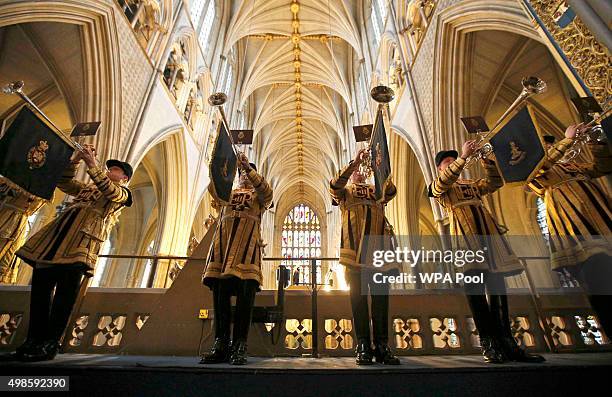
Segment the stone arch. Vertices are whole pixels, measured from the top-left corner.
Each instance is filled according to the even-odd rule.
[[[148,144],[140,153],[139,157],[133,162],[134,174],[135,205],[123,211],[119,221],[120,227],[128,231],[117,234],[130,239],[135,235],[142,236],[128,249],[139,254],[184,255],[187,251],[191,229],[189,201],[187,156],[183,133],[179,130],[160,131],[158,138]],[[166,261],[158,261],[153,287],[167,287],[172,282],[169,276],[170,264]],[[136,285],[141,281],[137,278],[143,274],[145,261],[140,260],[132,263],[129,270],[122,273],[125,280]],[[145,253],[147,242],[144,237],[151,234],[152,226],[155,225],[154,237],[148,239],[155,241],[152,253]],[[147,202],[148,215],[144,214]],[[119,247],[128,242],[120,241]],[[141,181],[145,188],[138,185]]]
[[[94,139],[93,144],[100,149],[98,153],[101,158],[118,157],[121,152],[121,115],[122,107],[120,65],[118,42],[118,33],[113,22],[113,7],[102,3],[86,4],[81,2],[65,1],[59,7],[57,3],[49,3],[34,1],[27,1],[5,5],[0,10],[0,26],[38,22],[53,22],[77,25],[82,33],[83,65],[84,75],[82,91],[84,100],[83,106],[73,114],[77,121],[98,120],[105,126]]]
[[[458,149],[467,137],[460,124],[459,116],[482,115],[491,127],[518,95],[521,88],[520,84],[521,76],[536,75],[548,83],[548,91],[529,100],[535,111],[535,120],[545,132],[560,136],[566,125],[578,120],[569,100],[573,86],[572,77],[566,74],[518,4],[498,1],[491,2],[473,1],[459,3],[444,10],[438,15],[438,33],[435,46],[439,52],[435,56],[432,79],[439,82],[434,88],[432,121],[433,153],[443,149],[453,148]],[[492,195],[486,196],[485,201],[500,223],[508,228],[511,235],[540,235],[533,212],[535,206],[533,197],[520,186],[505,186]],[[524,244],[514,244],[513,248],[518,255],[532,256],[536,253],[546,254],[539,239],[527,239]],[[552,274],[540,273],[536,282],[541,285],[551,286],[553,282]],[[508,280],[511,286],[525,286],[524,274]],[[479,167],[465,171],[471,178],[483,175]],[[487,65],[480,54],[486,54],[492,61]],[[433,161],[429,164],[435,174]]]

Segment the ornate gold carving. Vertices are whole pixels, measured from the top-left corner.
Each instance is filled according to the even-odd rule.
[[[557,25],[553,18],[563,0],[531,0],[531,5],[567,58],[599,103],[603,103],[612,93],[611,69],[612,59],[605,46],[599,43],[577,15],[564,29]]]

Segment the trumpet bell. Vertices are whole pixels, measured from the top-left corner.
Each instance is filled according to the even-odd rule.
[[[535,76],[522,77],[521,83],[525,90],[531,94],[537,94],[545,92],[547,88],[546,82]]]
[[[394,100],[395,95],[394,90],[389,87],[380,85],[373,88],[370,93],[372,98],[379,103],[388,103]]]
[[[8,84],[4,87],[3,87],[2,91],[7,94],[11,94],[19,92],[22,92],[22,90],[25,84],[24,81],[18,80],[20,81],[14,81]]]
[[[208,101],[208,103],[212,106],[220,106],[224,104],[227,100],[227,95],[222,92],[218,92],[209,96]]]

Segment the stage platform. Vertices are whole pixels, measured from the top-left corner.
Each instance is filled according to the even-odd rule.
[[[526,364],[512,363],[492,365],[485,364],[480,356],[421,356],[401,357],[401,366],[355,366],[353,358],[264,358],[250,357],[246,366],[216,365],[198,365],[198,357],[158,356],[122,356],[79,354],[63,354],[51,362],[34,363],[0,362],[0,374],[5,375],[70,375],[70,391],[79,395],[164,396],[278,396],[334,396],[349,395],[419,396],[538,395],[564,396],[573,393],[587,395],[591,392],[599,394],[608,387],[612,370],[612,353],[580,353],[576,354],[546,354],[547,362],[540,364]]]

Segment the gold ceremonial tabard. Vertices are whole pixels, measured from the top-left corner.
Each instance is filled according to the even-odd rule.
[[[571,162],[563,164],[558,163],[574,140],[566,138],[549,150],[548,159],[540,171],[533,180],[529,182],[528,187],[544,200],[546,207],[546,219],[549,231],[549,243],[551,254],[551,267],[556,270],[577,265],[594,255],[602,253],[612,256],[612,209],[610,205],[610,197],[592,179],[612,173],[612,156],[606,143],[588,145],[594,157],[594,162],[590,164]]]
[[[28,218],[39,210],[46,202],[45,200],[12,187],[10,182],[4,178],[0,176],[0,282],[5,283],[10,283],[14,282],[17,274],[17,268],[11,268],[16,251],[23,242],[25,235]]]
[[[256,280],[261,286],[263,278],[261,268],[261,251],[263,247],[260,232],[261,215],[272,205],[273,193],[269,184],[252,168],[247,175],[253,186],[253,189],[234,189],[231,193],[229,204],[223,204],[214,194],[213,190],[209,188],[209,191],[213,197],[213,203],[219,210],[219,218],[215,227],[217,227],[202,279],[203,284],[211,287],[217,279],[235,276],[243,280]]]
[[[480,263],[474,261],[456,269],[464,272],[473,271],[487,271],[509,275],[519,274],[524,269],[503,235],[504,231],[500,227],[494,217],[485,207],[482,200],[482,196],[493,193],[503,186],[503,181],[494,162],[490,160],[483,160],[482,163],[486,173],[486,177],[478,180],[458,179],[465,165],[465,159],[458,158],[447,167],[430,186],[430,194],[448,213],[450,225],[450,232],[453,237],[453,249],[467,249],[475,252],[486,247],[486,253],[488,260]]]
[[[67,194],[75,197],[65,210],[52,221],[27,240],[24,246],[18,250],[17,255],[32,266],[42,265],[81,265],[90,270],[94,269],[102,243],[106,240],[111,229],[123,208],[132,204],[132,197],[129,189],[114,183],[108,178],[103,170],[97,167],[91,169],[87,171],[93,182],[89,184],[82,183],[74,179],[76,172],[76,165],[72,164],[67,168],[58,184],[58,188]]]
[[[383,197],[378,203],[375,194],[375,187],[369,184],[347,184],[352,171],[349,164],[338,173],[330,182],[330,192],[334,204],[340,207],[342,221],[340,243],[340,263],[348,268],[367,268],[376,269],[382,272],[399,269],[399,265],[395,263],[385,263],[382,267],[374,268],[372,264],[373,250],[393,250],[392,241],[394,237],[393,230],[385,215],[385,205],[396,196],[397,191],[395,186],[390,180],[386,186]]]

